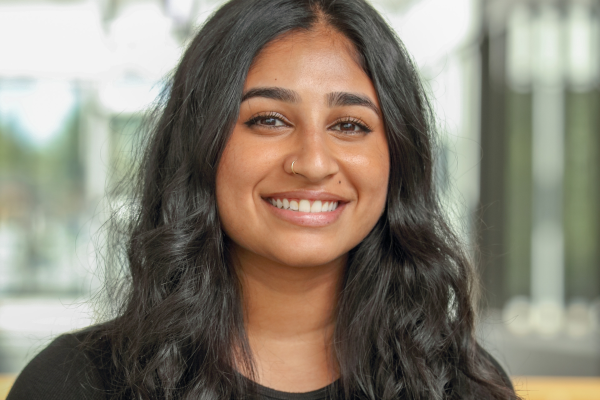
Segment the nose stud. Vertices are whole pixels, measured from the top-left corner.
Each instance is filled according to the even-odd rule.
[[[295,160],[291,163],[291,170],[294,175],[297,174],[294,170],[294,166]]]

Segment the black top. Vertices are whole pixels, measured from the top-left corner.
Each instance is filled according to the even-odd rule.
[[[66,334],[57,338],[28,364],[17,378],[6,400],[108,400],[105,390],[106,379],[101,373],[94,357],[81,350],[79,346],[80,340],[76,334]],[[336,382],[321,389],[304,393],[288,393],[257,385],[260,400],[320,400],[329,399],[328,395]],[[490,355],[490,359],[504,378],[505,382],[510,385],[510,380],[498,363]]]

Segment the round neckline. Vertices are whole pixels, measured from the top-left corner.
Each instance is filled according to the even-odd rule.
[[[267,387],[255,382],[256,387],[259,394],[272,399],[283,400],[318,400],[326,398],[331,391],[335,389],[339,380],[339,379],[322,388],[307,392],[286,392]]]

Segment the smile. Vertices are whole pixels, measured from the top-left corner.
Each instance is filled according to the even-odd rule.
[[[299,199],[277,198],[267,198],[266,200],[274,206],[280,209],[288,210],[307,213],[318,213],[334,211],[338,206],[338,201],[325,201],[317,200]]]

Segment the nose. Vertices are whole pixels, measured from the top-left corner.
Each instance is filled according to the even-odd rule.
[[[287,166],[286,170],[313,183],[317,183],[334,175],[339,171],[339,165],[334,153],[332,146],[326,132],[321,132],[317,129],[307,129],[302,131],[297,132],[295,145],[297,148],[286,161]]]

